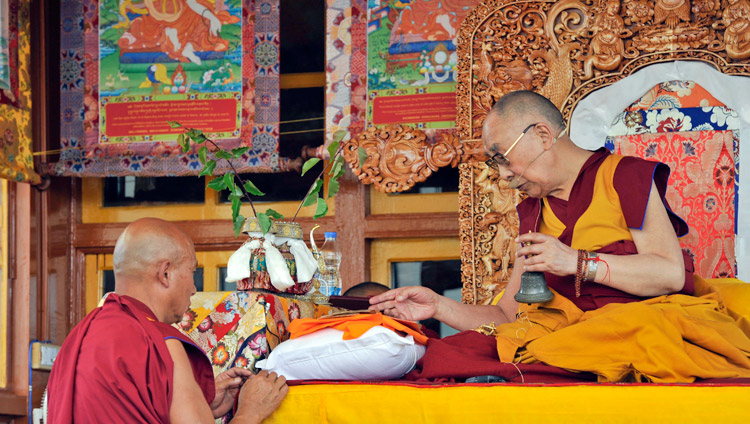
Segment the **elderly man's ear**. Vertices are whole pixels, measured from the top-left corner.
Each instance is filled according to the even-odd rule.
[[[169,269],[171,265],[170,261],[163,261],[159,263],[157,271],[157,279],[160,283],[162,285],[166,288],[168,288],[170,284],[169,279]]]
[[[533,130],[536,134],[541,140],[543,144],[544,149],[547,150],[551,148],[555,143],[555,136],[556,134],[552,132],[551,128],[545,123],[541,123],[536,125]]]

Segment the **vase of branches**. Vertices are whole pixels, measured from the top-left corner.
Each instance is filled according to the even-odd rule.
[[[313,285],[313,277],[318,267],[318,262],[304,241],[301,226],[295,221],[302,207],[315,206],[314,219],[326,216],[328,209],[327,201],[337,194],[339,187],[338,179],[345,173],[345,162],[341,153],[345,146],[343,142],[335,141],[328,146],[330,161],[324,166],[300,203],[293,217],[289,220],[273,209],[257,211],[253,202],[253,196],[264,196],[263,192],[248,179],[237,173],[233,161],[241,158],[249,148],[239,147],[229,151],[222,149],[199,129],[187,128],[176,122],[168,122],[174,128],[183,128],[177,140],[185,153],[191,149],[191,144],[198,145],[198,155],[203,168],[199,176],[215,176],[207,186],[217,191],[228,190],[232,208],[232,221],[236,237],[242,232],[247,235],[246,242],[230,257],[227,267],[227,282],[236,282],[238,290],[259,289],[301,295],[308,293]],[[314,168],[322,159],[310,158],[303,164],[302,175]],[[214,175],[218,161],[226,161],[228,171],[218,177]],[[243,199],[249,204],[253,216],[246,218],[240,213]],[[368,156],[361,147],[358,153],[361,168]],[[323,178],[328,175],[328,186],[327,197],[323,192]],[[312,296],[319,300],[321,296]]]

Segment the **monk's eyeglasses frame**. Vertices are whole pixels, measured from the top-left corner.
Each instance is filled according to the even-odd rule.
[[[507,158],[507,156],[511,151],[518,143],[524,136],[527,132],[540,123],[534,123],[525,128],[522,132],[511,145],[505,153],[496,153],[492,156],[485,162],[488,167],[495,170],[499,170],[500,166],[509,166],[510,162]]]

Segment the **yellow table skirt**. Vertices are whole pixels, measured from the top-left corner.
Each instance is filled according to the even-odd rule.
[[[279,409],[264,423],[355,423],[359,424],[408,423],[487,423],[495,422],[528,424],[537,422],[606,423],[622,422],[747,423],[750,419],[750,386],[692,385],[577,385],[522,385],[416,387],[391,385],[345,384],[291,386],[289,392]]]

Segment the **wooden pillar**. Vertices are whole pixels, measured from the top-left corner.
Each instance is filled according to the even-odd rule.
[[[336,197],[335,223],[338,234],[337,238],[342,254],[342,261],[340,269],[342,284],[344,290],[361,282],[369,280],[369,244],[365,237],[365,222],[369,209],[369,199],[368,186],[362,184],[349,168],[339,181],[340,185],[340,190]]]

